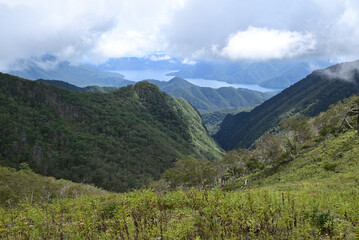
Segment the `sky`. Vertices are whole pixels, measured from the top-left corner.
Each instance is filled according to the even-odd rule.
[[[216,59],[235,61],[245,60],[262,61],[277,59],[324,58],[339,61],[353,60],[359,58],[359,0],[353,0],[50,0],[0,0],[0,29],[1,33],[0,56],[0,70],[6,69],[17,60],[51,54],[62,60],[66,60],[73,63],[88,62],[95,64],[101,63],[110,58],[129,56],[142,57],[157,53],[166,53],[165,58],[179,57],[190,63],[197,60]]]

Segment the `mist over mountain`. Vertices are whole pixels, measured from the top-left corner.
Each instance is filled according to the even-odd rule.
[[[230,83],[254,83],[264,87],[282,89],[286,88],[303,78],[315,70],[326,67],[330,65],[329,61],[319,60],[311,59],[313,60],[288,60],[266,61],[251,62],[247,61],[228,62],[226,61],[202,62],[189,66],[184,67],[183,69],[177,72],[170,73],[169,75],[187,78],[198,78],[213,79]]]
[[[278,126],[281,120],[290,116],[297,114],[308,116],[314,116],[319,113],[328,109],[329,106],[343,99],[359,93],[359,60],[353,62],[338,64],[323,70],[317,70],[308,76],[252,110],[251,112],[244,112],[233,115],[227,115],[223,121],[219,130],[215,137],[221,146],[226,150],[242,147],[249,147],[263,134]]]
[[[8,73],[13,75],[32,80],[41,79],[65,81],[80,87],[83,87],[91,85],[119,87],[134,83],[134,82],[126,80],[123,75],[113,72],[108,72],[96,69],[95,67],[83,64],[73,65],[69,62],[65,61],[60,61],[54,56],[48,54],[43,56],[40,58],[35,58],[24,60],[19,60],[11,69]]]

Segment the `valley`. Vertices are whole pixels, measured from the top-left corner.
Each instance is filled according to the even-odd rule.
[[[133,238],[137,239],[160,238],[168,239],[255,238],[259,239],[298,238],[319,239],[324,237],[351,239],[358,237],[359,221],[357,217],[358,207],[358,133],[359,117],[356,61],[317,71],[278,94],[231,88],[210,89],[196,86],[178,77],[166,82],[150,80],[119,88],[91,86],[79,87],[63,81],[44,80],[32,81],[6,74],[0,74],[1,146],[0,151],[0,233],[9,238],[24,239],[53,238]],[[352,82],[330,77],[344,68],[350,72]],[[214,134],[220,146],[209,134]]]

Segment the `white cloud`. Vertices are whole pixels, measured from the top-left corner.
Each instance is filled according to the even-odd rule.
[[[277,59],[298,57],[305,54],[314,49],[316,42],[312,35],[308,33],[303,34],[298,32],[284,31],[273,29],[250,27],[245,31],[240,31],[230,36],[227,44],[223,49],[219,51],[219,54],[233,60],[243,59],[256,60],[262,60]],[[214,52],[218,52],[218,49],[214,48]]]
[[[168,55],[158,55],[160,56],[156,55],[152,55],[149,57],[151,61],[160,61],[169,60],[172,58]]]
[[[227,0],[70,0],[0,0],[0,29],[1,33],[0,56],[0,70],[5,68],[16,59],[42,55],[48,53],[75,63],[84,60],[94,63],[103,61],[109,57],[134,56],[147,56],[157,52],[165,52],[172,56],[191,59],[214,58],[265,60],[275,58],[291,58],[309,56],[343,59],[359,59],[359,0],[253,0],[249,1]]]
[[[12,62],[19,58],[28,58],[34,56],[40,56],[47,53],[53,54],[59,58],[73,62],[78,62],[85,58],[92,62],[102,61],[109,57],[134,56],[147,55],[167,46],[158,32],[162,26],[169,23],[172,13],[182,8],[187,0],[62,0],[0,0],[0,31],[2,32],[0,50],[0,69],[4,69]]]
[[[182,60],[182,64],[195,65],[197,62],[193,60],[191,60],[187,58],[186,58]]]

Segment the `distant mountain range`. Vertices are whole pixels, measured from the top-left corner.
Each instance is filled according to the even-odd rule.
[[[47,55],[37,59],[20,60],[9,73],[18,76],[33,80],[38,79],[62,80],[80,87],[90,86],[89,85],[122,87],[134,83],[127,80],[119,73],[122,71],[144,71],[148,70],[155,71],[166,71],[177,70],[169,75],[174,76],[185,78],[196,78],[211,79],[231,83],[235,83],[258,84],[263,87],[275,89],[283,89],[293,84],[306,76],[315,70],[327,67],[331,65],[329,61],[315,59],[303,60],[282,60],[259,62],[253,62],[241,61],[237,62],[223,61],[204,61],[196,62],[174,58],[164,54],[159,54],[141,58],[132,57],[112,58],[99,65],[89,65],[81,64],[76,66],[64,61],[60,61],[53,56]]]
[[[168,75],[186,78],[196,78],[213,79],[230,83],[254,83],[264,87],[271,88],[283,89],[289,86],[303,78],[309,74],[314,70],[326,67],[330,65],[329,61],[315,60],[302,60],[282,61],[276,60],[278,61],[253,62],[224,62],[219,61],[211,62],[200,62],[194,65],[188,65],[184,67],[179,71],[171,73]]]
[[[217,89],[195,86],[184,79],[176,77],[167,82],[155,80],[146,80],[158,86],[163,91],[174,97],[180,97],[186,100],[199,111],[202,113],[211,112],[224,109],[231,108],[245,107],[258,105],[278,93],[276,92],[270,92],[264,93],[246,89],[236,89],[232,87],[225,87]],[[107,87],[89,86],[81,88],[66,82],[55,80],[46,80],[41,79],[37,80],[48,84],[64,88],[71,91],[80,92],[111,92],[116,90],[118,88],[112,87]]]
[[[59,80],[68,82],[77,86],[82,87],[93,85],[102,86],[110,86],[119,87],[134,83],[125,79],[123,75],[113,72],[109,72],[103,71],[91,66],[82,64],[76,66],[64,61],[59,61],[53,56],[46,55],[39,59],[23,60],[19,62],[14,70],[10,70],[8,73],[13,75],[32,80],[40,79]]]
[[[251,106],[258,105],[278,93],[276,92],[268,92],[264,93],[247,89],[228,87],[224,87],[216,89],[196,86],[181,78],[176,77],[167,82],[152,80],[147,80],[160,87],[160,89],[174,97],[181,97],[185,99],[190,103],[198,110],[203,113],[210,112],[228,108],[234,108]]]
[[[250,112],[242,112],[235,115],[227,115],[223,121],[219,130],[215,137],[221,146],[226,150],[244,147],[249,147],[263,134],[278,126],[281,120],[290,116],[297,114],[302,114],[308,116],[314,116],[322,111],[327,110],[330,105],[350,96],[359,93],[359,60],[354,62],[338,64],[323,70],[318,70],[309,75],[305,78],[255,108]]]

